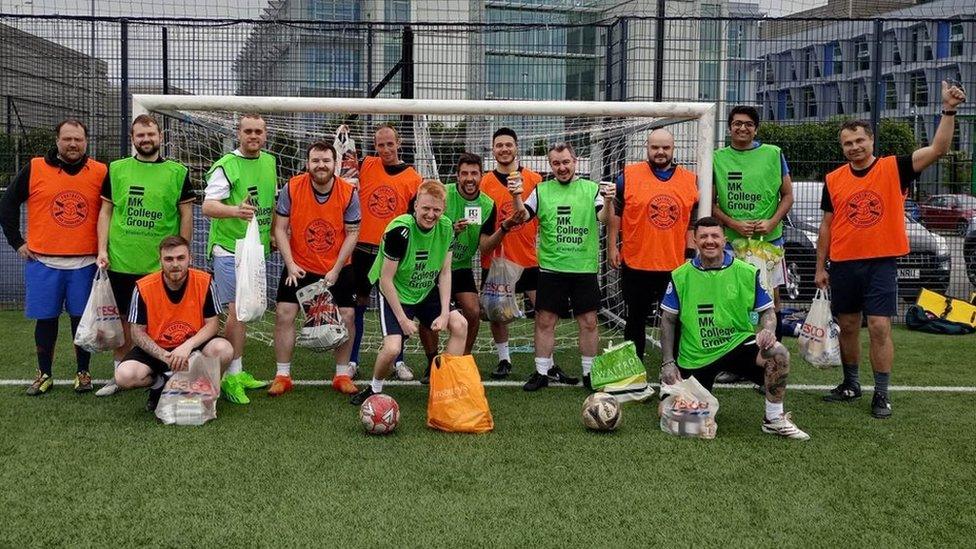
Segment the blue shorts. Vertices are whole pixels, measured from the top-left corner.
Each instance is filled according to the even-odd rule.
[[[213,256],[213,279],[216,292],[216,296],[222,307],[236,301],[236,281],[235,256]]]
[[[25,305],[25,316],[31,320],[56,318],[65,310],[72,316],[81,316],[87,304],[97,269],[95,264],[80,268],[67,270],[52,268],[37,260],[27,260],[24,272],[26,294]]]
[[[897,258],[875,258],[871,259],[830,262],[829,271],[829,282],[831,294],[831,307],[835,315],[862,313],[869,316],[885,316],[889,317],[897,315]]]
[[[407,318],[418,320],[422,326],[430,328],[432,323],[441,313],[440,299],[438,287],[434,286],[422,302],[412,305],[400,304]],[[391,335],[403,335],[402,329],[400,325],[382,292],[378,292],[379,296],[379,302],[381,330],[384,337]]]

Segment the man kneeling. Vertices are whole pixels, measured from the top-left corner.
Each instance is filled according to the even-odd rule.
[[[699,256],[675,269],[661,305],[662,312],[661,331],[662,353],[661,384],[674,384],[692,375],[710,392],[717,374],[723,371],[733,372],[765,386],[766,398],[762,432],[799,440],[809,440],[809,435],[797,428],[783,408],[790,357],[788,350],[775,339],[776,320],[773,301],[759,283],[757,268],[725,252],[726,237],[717,219],[705,216],[695,223],[694,236]],[[679,320],[681,327],[678,359],[676,363],[674,352],[674,336]],[[761,328],[757,333],[753,324],[757,312]]]
[[[154,411],[169,374],[187,369],[191,353],[199,351],[205,356],[217,358],[223,371],[233,358],[233,350],[228,340],[216,336],[219,328],[219,301],[215,299],[210,274],[190,267],[191,256],[188,242],[180,236],[169,236],[160,241],[159,250],[162,271],[148,275],[138,280],[133,294],[129,317],[133,347],[124,357],[115,373],[117,386],[124,389],[150,387],[146,411]]]
[[[439,181],[427,180],[418,188],[414,213],[401,215],[389,223],[383,237],[377,257],[369,273],[370,283],[379,282],[379,304],[383,343],[377,357],[370,386],[353,396],[349,402],[359,406],[371,395],[382,392],[383,381],[389,374],[394,361],[400,351],[403,339],[418,333],[418,328],[413,319],[436,332],[447,329],[450,335],[445,352],[454,355],[463,355],[467,333],[467,323],[461,312],[450,310],[452,256],[450,249],[453,236],[453,223],[443,216],[446,196],[444,187]],[[432,291],[436,284],[438,292]]]

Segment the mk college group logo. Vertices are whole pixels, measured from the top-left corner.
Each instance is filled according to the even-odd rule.
[[[417,287],[425,287],[431,283],[439,274],[440,269],[438,268],[428,270],[427,265],[429,258],[429,250],[419,250],[415,252],[415,259],[414,268],[410,280],[411,285]]]
[[[556,209],[556,230],[557,228],[556,241],[557,244],[564,244],[579,245],[583,243],[584,239],[589,232],[588,227],[581,227],[573,226],[572,221],[572,207],[568,205],[559,205]]]
[[[744,190],[743,172],[731,171],[727,173],[728,188],[727,191],[727,203],[730,210],[748,211],[750,212],[762,202],[762,196],[760,193],[748,192]]]
[[[145,206],[145,187],[136,185],[129,186],[129,194],[126,205],[125,226],[137,233],[140,229],[149,230],[153,229],[158,221],[162,219],[163,213]]]
[[[714,304],[710,303],[697,304],[699,334],[702,348],[707,349],[718,348],[725,344],[736,331],[735,328],[724,328],[716,325],[715,320],[715,315]]]

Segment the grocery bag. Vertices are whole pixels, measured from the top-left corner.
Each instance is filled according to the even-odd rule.
[[[431,368],[429,390],[427,426],[447,432],[472,433],[481,433],[493,430],[493,419],[477,367],[472,355],[458,356],[443,354],[435,358]]]
[[[296,343],[300,346],[309,348],[316,351],[324,351],[334,349],[348,340],[349,334],[346,326],[341,317],[338,306],[334,303],[332,295],[323,279],[299,289],[296,294],[303,312],[303,324],[299,332]]]
[[[653,395],[653,389],[648,385],[645,364],[637,357],[635,344],[629,340],[615,346],[612,341],[602,354],[594,359],[591,374],[591,385],[594,390],[601,390],[613,396],[620,402],[637,401],[642,401]]]
[[[523,267],[511,261],[499,256],[492,259],[491,265],[483,285],[480,299],[482,316],[484,320],[503,323],[508,323],[524,315],[519,306],[515,290],[515,286],[523,271]]]
[[[262,318],[266,310],[266,274],[265,251],[260,238],[260,230],[256,215],[248,223],[244,238],[236,240],[235,257],[236,290],[235,301],[237,321],[248,322]]]
[[[205,356],[197,351],[190,356],[187,369],[173,374],[165,385],[155,412],[157,418],[165,424],[190,425],[201,425],[216,418],[216,403],[220,394],[220,366],[217,358]]]
[[[692,376],[674,385],[660,387],[662,395],[668,395],[659,403],[660,427],[663,432],[682,437],[710,439],[715,438],[717,431],[716,417],[719,407],[718,400]]]
[[[113,350],[121,347],[124,343],[124,334],[119,312],[106,270],[99,268],[96,273],[88,300],[74,337],[74,344],[92,353]]]
[[[339,162],[339,175],[349,183],[355,186],[358,185],[359,175],[359,164],[356,152],[356,145],[355,140],[350,137],[348,128],[344,126],[340,126],[337,130],[333,143]]]
[[[753,265],[759,269],[759,279],[761,287],[771,296],[773,295],[772,273],[777,263],[783,259],[784,255],[783,249],[765,241],[761,238],[757,240],[750,238],[746,239],[736,239],[732,244],[735,257]]]
[[[825,290],[818,289],[812,302],[810,309],[800,330],[798,345],[802,358],[810,364],[819,368],[827,368],[841,365],[839,334],[839,326],[833,319],[831,312],[829,296]]]

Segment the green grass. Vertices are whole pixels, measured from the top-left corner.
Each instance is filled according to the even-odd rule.
[[[388,392],[399,401],[403,416],[396,434],[373,438],[361,433],[355,408],[325,387],[303,386],[275,401],[255,391],[251,406],[220,405],[217,420],[199,429],[158,426],[142,409],[144,393],[133,391],[105,399],[77,395],[62,385],[40,398],[25,397],[22,387],[0,387],[0,546],[51,545],[133,545],[524,546],[644,545],[747,546],[950,546],[970,543],[974,469],[973,394],[894,393],[895,419],[879,422],[868,417],[869,398],[853,406],[820,404],[818,392],[788,392],[787,407],[813,439],[805,444],[776,439],[759,431],[762,398],[747,389],[717,389],[719,434],[714,441],[678,440],[659,432],[654,405],[627,405],[623,428],[609,436],[585,432],[578,419],[582,389],[552,389],[528,396],[516,388],[487,388],[497,430],[487,435],[448,435],[425,428],[426,391],[417,387],[391,387]],[[971,368],[972,337],[946,338],[897,330],[895,384],[976,386],[976,372]],[[1,313],[0,378],[28,378],[33,372],[32,327],[16,313]],[[295,377],[321,380],[330,370],[324,356],[301,352],[296,359]],[[835,383],[839,372],[818,371],[794,359],[795,383]],[[248,368],[263,377],[274,371],[270,348],[254,345],[248,351]],[[63,346],[56,360],[55,377],[69,378],[74,360]],[[556,358],[571,372],[579,370],[575,352],[563,352]],[[109,358],[95,357],[95,377],[108,375]],[[516,371],[524,375],[532,364],[529,355],[516,355]],[[494,364],[490,356],[478,358],[483,372]]]

